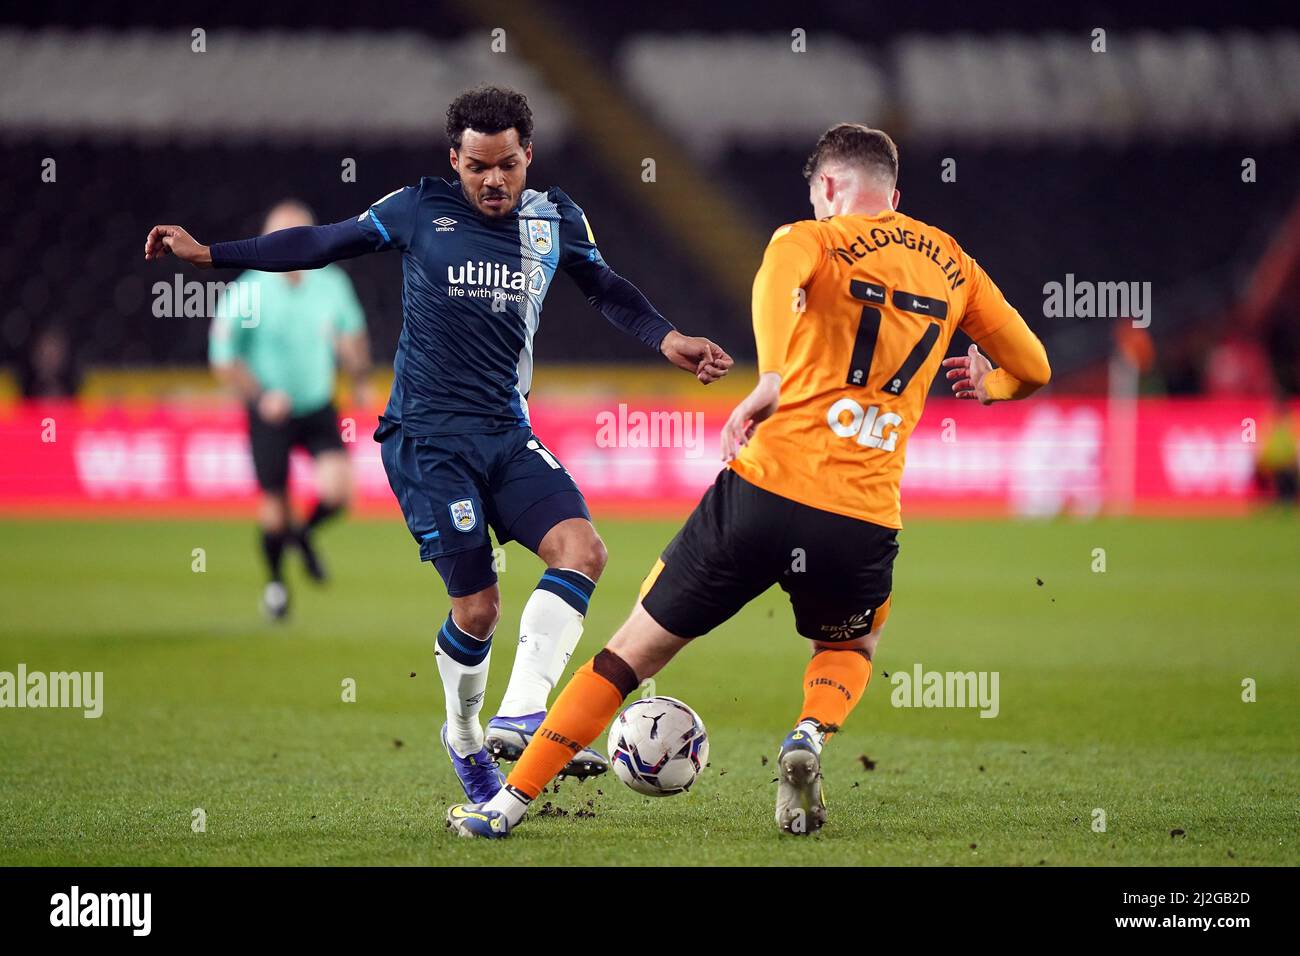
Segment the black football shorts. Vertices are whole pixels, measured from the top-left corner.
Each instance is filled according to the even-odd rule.
[[[338,412],[332,402],[317,410],[300,416],[292,417],[280,424],[271,424],[264,421],[253,406],[248,407],[250,442],[255,474],[260,488],[267,493],[282,493],[287,487],[290,465],[290,453],[293,447],[301,447],[314,457],[326,452],[345,450],[338,423]]]
[[[724,469],[664,552],[642,587],[642,607],[666,630],[685,639],[699,636],[720,625],[775,583],[790,596],[798,634],[822,642],[848,641],[868,634],[888,616],[894,560],[898,550],[897,530],[810,507],[751,485],[729,469]]]

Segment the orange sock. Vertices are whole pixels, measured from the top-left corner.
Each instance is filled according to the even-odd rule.
[[[630,667],[612,652],[603,651],[578,670],[555,702],[539,729],[509,775],[507,783],[533,800],[581,749],[589,745],[603,732],[615,715],[624,698],[638,683]]]
[[[804,700],[800,720],[813,719],[826,728],[827,736],[839,729],[865,692],[872,673],[872,663],[863,653],[847,650],[825,650],[814,655],[808,663],[804,677]]]

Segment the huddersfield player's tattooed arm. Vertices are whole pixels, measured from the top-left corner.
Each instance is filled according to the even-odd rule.
[[[729,462],[735,458],[740,448],[748,443],[760,423],[771,417],[779,407],[781,376],[790,340],[803,306],[802,292],[821,262],[821,248],[807,230],[784,226],[777,230],[768,246],[754,282],[752,297],[752,312],[760,380],[753,390],[732,412],[722,430],[721,445],[722,461]]]
[[[601,257],[590,226],[581,209],[559,189],[550,192],[560,214],[560,265],[592,304],[612,324],[658,351],[673,364],[695,375],[700,382],[707,385],[725,376],[734,361],[725,351],[707,338],[682,334],[657,311],[636,286],[613,270]]]
[[[986,405],[999,401],[1024,399],[1050,382],[1051,371],[1045,349],[1017,311],[1007,303],[999,289],[976,262],[963,254],[969,264],[966,271],[974,283],[960,327],[974,340],[966,355],[945,359],[942,363],[955,396],[960,399],[975,399]],[[996,369],[981,349],[998,364]]]

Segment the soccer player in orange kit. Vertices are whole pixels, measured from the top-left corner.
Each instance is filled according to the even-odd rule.
[[[889,613],[900,516],[899,492],[907,440],[922,412],[927,390],[942,365],[957,397],[989,403],[1026,397],[1049,382],[1050,370],[1044,347],[985,272],[946,232],[897,212],[898,149],[884,132],[856,124],[839,124],[823,134],[804,168],[815,218],[780,227],[771,238],[753,288],[753,317],[760,374],[757,386],[734,410],[722,431],[723,470],[645,580],[637,605],[604,649],[574,674],[497,796],[484,805],[453,805],[447,823],[463,836],[505,837],[553,777],[606,728],[627,696],[692,640],[718,626],[777,582],[791,598],[797,632],[812,643],[799,719],[780,747],[776,822],[787,832],[812,833],[824,824],[820,750],[863,696],[871,676],[873,655]],[[958,327],[975,342],[964,356],[940,359]]]

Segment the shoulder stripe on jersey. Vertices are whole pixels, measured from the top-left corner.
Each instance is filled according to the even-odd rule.
[[[556,209],[555,205],[549,202],[546,193],[534,190],[528,189],[522,193],[518,214],[523,215],[530,215],[545,214],[544,209],[540,211],[538,207],[550,206],[552,212]]]
[[[531,274],[533,268],[541,268],[546,278],[541,297],[548,289],[557,269],[560,255],[559,222],[554,224],[554,234],[548,221],[544,235],[549,242],[549,247],[543,254],[534,246],[529,228],[530,221],[538,219],[549,220],[560,220],[559,207],[545,193],[527,190],[519,211],[519,254],[521,266]],[[533,338],[540,322],[542,299],[530,293],[525,296],[519,307],[519,315],[524,324],[525,341],[517,360],[517,391],[521,426],[528,423],[527,403],[524,397],[531,389],[533,373]]]
[[[390,235],[372,208],[370,211],[372,219],[379,230],[385,242],[387,243],[391,242]]]

